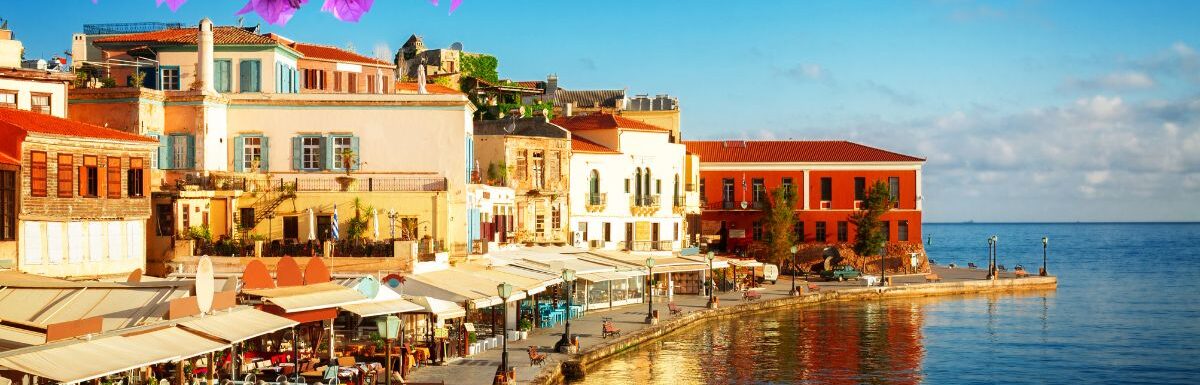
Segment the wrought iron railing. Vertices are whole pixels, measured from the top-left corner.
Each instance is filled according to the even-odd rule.
[[[660,201],[660,197],[656,193],[651,195],[634,195],[630,196],[631,204],[632,206],[643,207],[651,207],[658,206]]]
[[[606,193],[590,193],[586,195],[587,205],[595,206],[604,205],[606,204]]]

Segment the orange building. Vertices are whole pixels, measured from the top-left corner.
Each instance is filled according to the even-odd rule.
[[[890,186],[895,207],[881,218],[887,228],[889,244],[920,244],[922,200],[921,194],[921,170],[924,159],[846,141],[685,141],[688,153],[697,155],[701,158],[699,186],[703,208],[701,235],[727,251],[736,252],[763,238],[764,228],[762,221],[771,190],[787,185],[801,195],[796,211],[798,217],[797,238],[802,244],[823,245],[853,243],[857,231],[849,221],[851,214],[860,209],[867,190],[879,180]]]

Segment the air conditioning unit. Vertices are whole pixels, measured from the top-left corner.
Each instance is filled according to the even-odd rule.
[[[831,207],[831,201],[820,201],[819,209],[830,209]]]

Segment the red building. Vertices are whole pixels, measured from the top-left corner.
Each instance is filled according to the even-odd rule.
[[[684,141],[687,151],[700,157],[700,198],[704,209],[702,215],[702,235],[728,251],[741,250],[762,237],[764,230],[761,222],[771,190],[789,184],[801,197],[797,210],[799,222],[796,230],[801,243],[815,245],[853,243],[857,231],[849,221],[850,215],[859,209],[867,189],[879,180],[891,186],[895,207],[883,216],[890,244],[921,244],[921,170],[924,159],[846,141]]]

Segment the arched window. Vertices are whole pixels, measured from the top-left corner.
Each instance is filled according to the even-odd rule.
[[[651,170],[647,167],[644,174],[644,181],[643,185],[644,191],[643,196],[648,198],[651,194],[652,188]]]
[[[635,187],[634,191],[635,197],[640,198],[643,193],[643,176],[641,168],[637,168],[635,174]]]
[[[673,194],[674,202],[679,206],[681,206],[680,201],[680,175],[676,173],[674,177]]]
[[[599,177],[598,170],[593,169],[590,174],[589,179],[589,192],[594,195],[599,194],[600,190]]]

